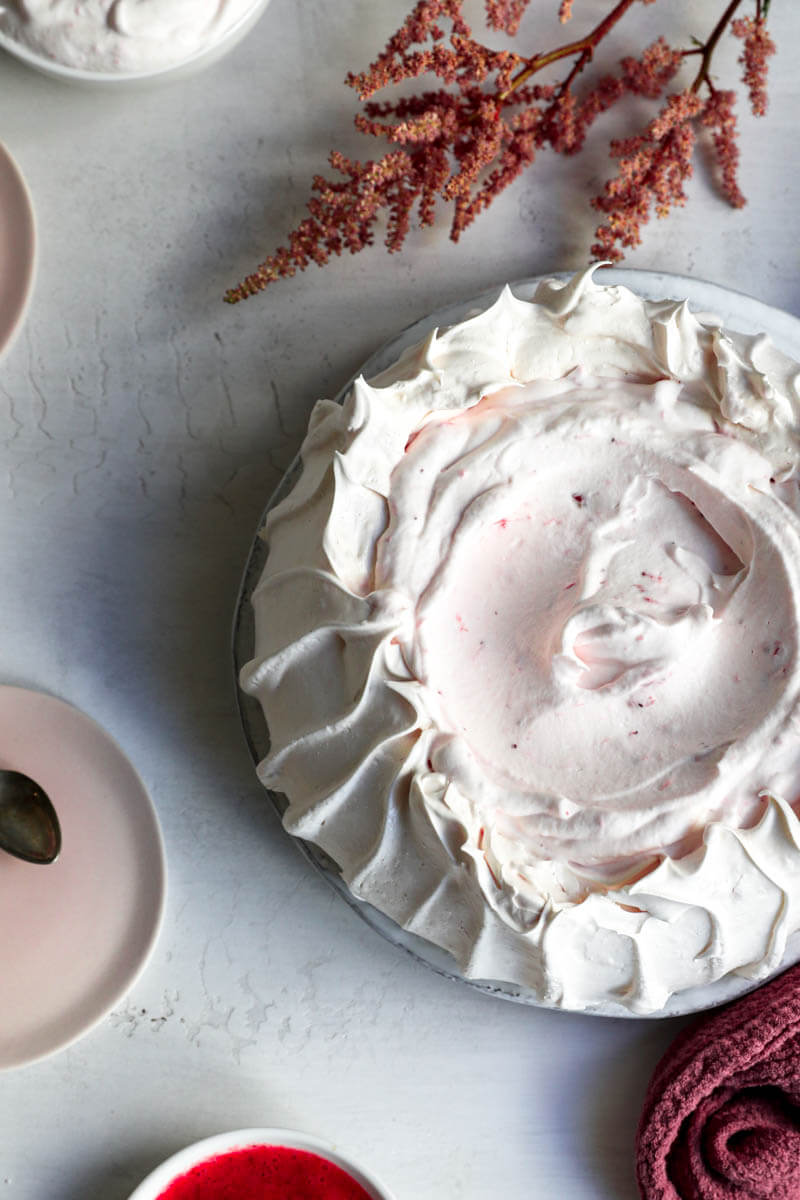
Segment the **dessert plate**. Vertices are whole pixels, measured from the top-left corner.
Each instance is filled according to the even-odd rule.
[[[0,852],[0,1070],[26,1064],[63,1048],[93,1027],[130,988],[149,956],[161,924],[165,890],[165,857],[156,815],[143,782],[117,745],[99,725],[70,705],[48,695],[8,686],[0,688],[0,766],[22,771],[38,781],[53,800],[64,835],[61,855],[52,866],[32,865]]]
[[[740,293],[713,284],[667,273],[605,268],[598,272],[598,283],[623,285],[647,299],[688,299],[693,312],[711,314],[732,330],[747,333],[766,332],[778,347],[793,358],[800,360],[800,320]],[[342,879],[335,862],[316,846],[296,839],[299,848],[357,914],[384,937],[442,975],[462,981],[479,990],[517,1002],[542,1006],[536,998],[512,985],[499,981],[467,979],[447,952],[404,929],[369,904],[354,896]],[[368,380],[394,363],[404,351],[436,327],[443,328],[491,305],[501,289],[495,287],[475,297],[438,310],[403,331],[372,355],[336,397],[341,403],[356,377],[363,374]],[[268,549],[257,531],[244,573],[234,619],[233,656],[237,679],[242,666],[252,657],[254,638],[250,598],[265,564]],[[686,990],[673,997],[664,1008],[648,1017],[677,1016],[717,1006],[754,988],[760,983],[731,973],[709,986]],[[257,764],[267,753],[270,739],[260,705],[237,687],[237,698],[244,731],[252,757]],[[295,459],[266,507],[258,528],[262,529],[267,512],[286,496],[300,475],[301,463]],[[530,300],[542,278],[570,279],[572,272],[557,273],[521,280],[511,285],[516,296]],[[637,1017],[621,1005],[602,1004],[584,1011],[595,1015]],[[800,959],[800,933],[791,939],[781,968]],[[281,816],[287,804],[282,795],[267,791]]]
[[[35,272],[36,244],[34,214],[28,189],[16,164],[4,146],[0,143],[0,356],[9,347],[14,336],[21,326],[29,304]]]

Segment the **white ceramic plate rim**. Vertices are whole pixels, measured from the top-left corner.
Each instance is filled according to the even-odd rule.
[[[743,293],[715,284],[670,273],[605,267],[598,272],[598,283],[624,285],[646,298],[688,300],[694,312],[712,313],[731,329],[745,333],[766,332],[783,352],[800,361],[800,319]],[[448,952],[404,929],[368,903],[354,896],[342,879],[336,863],[318,847],[294,837],[297,846],[357,914],[386,939],[438,973],[488,994],[535,1007],[553,1008],[506,982],[465,978]],[[233,633],[233,654],[237,701],[247,744],[254,762],[258,763],[268,748],[268,735],[262,711],[257,702],[238,688],[239,672],[252,655],[253,627],[249,599],[266,560],[266,548],[259,534],[269,510],[290,491],[300,471],[299,456],[292,462],[261,516],[245,569],[235,610]],[[445,306],[419,320],[380,347],[347,382],[335,398],[341,402],[357,377],[371,378],[394,363],[402,352],[435,328],[442,328],[464,319],[470,312],[487,308],[502,290],[499,284],[469,299]],[[671,997],[664,1009],[648,1014],[634,1014],[619,1004],[603,1003],[585,1010],[555,1009],[590,1015],[635,1019],[655,1019],[685,1015],[715,1007],[755,989],[767,980],[756,981],[732,973],[709,985],[688,989]],[[543,279],[569,279],[575,272],[556,271],[510,283],[513,293],[529,300]],[[783,960],[772,976],[800,959],[800,931],[791,937]],[[279,794],[265,790],[281,816],[287,801]]]
[[[371,1192],[375,1200],[394,1200],[391,1192],[369,1171],[326,1141],[304,1133],[280,1128],[249,1128],[210,1136],[183,1149],[165,1161],[143,1180],[130,1197],[130,1200],[156,1200],[174,1181],[194,1167],[217,1156],[236,1150],[262,1146],[304,1150],[326,1159],[346,1172],[366,1190]]]
[[[19,260],[14,271],[4,272],[1,285],[4,293],[0,306],[0,312],[9,311],[8,320],[0,320],[0,358],[9,350],[25,321],[30,305],[36,273],[37,261],[37,245],[35,219],[32,200],[28,187],[17,163],[5,145],[0,142],[0,172],[4,183],[11,191],[11,209],[0,211],[0,223],[13,229],[13,243]]]

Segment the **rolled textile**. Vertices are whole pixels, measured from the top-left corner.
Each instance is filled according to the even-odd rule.
[[[800,969],[798,965],[738,1000],[699,1019],[680,1034],[658,1064],[649,1085],[636,1137],[637,1179],[642,1200],[800,1200]]]

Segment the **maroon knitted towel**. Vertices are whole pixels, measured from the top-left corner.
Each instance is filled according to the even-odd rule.
[[[659,1063],[650,1082],[637,1134],[637,1177],[642,1198],[650,1200],[800,1200],[800,969],[799,965],[733,1003],[700,1019],[681,1033]]]

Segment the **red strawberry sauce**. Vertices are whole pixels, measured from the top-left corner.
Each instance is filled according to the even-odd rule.
[[[278,1146],[254,1146],[223,1153],[198,1164],[170,1184],[157,1200],[371,1200],[369,1194],[346,1172],[318,1155],[306,1151]]]

